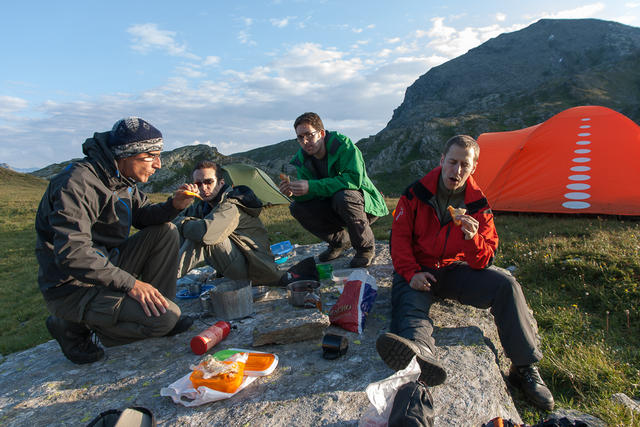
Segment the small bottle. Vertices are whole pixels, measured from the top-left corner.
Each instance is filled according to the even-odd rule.
[[[205,353],[225,338],[226,338],[230,331],[230,323],[223,321],[218,321],[207,329],[203,331],[198,335],[191,339],[190,346],[194,354],[201,355]]]

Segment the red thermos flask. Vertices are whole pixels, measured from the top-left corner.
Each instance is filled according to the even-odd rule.
[[[230,323],[223,321],[219,321],[196,336],[192,338],[190,345],[194,354],[201,355],[205,353],[225,338],[226,338],[230,331]]]

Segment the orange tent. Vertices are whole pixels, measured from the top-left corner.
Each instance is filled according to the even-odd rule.
[[[500,211],[555,213],[577,213],[627,215],[640,215],[640,128],[629,118],[608,108],[597,106],[582,106],[568,109],[535,126],[511,132],[485,133],[478,137],[481,154],[474,177],[486,195],[493,209]]]

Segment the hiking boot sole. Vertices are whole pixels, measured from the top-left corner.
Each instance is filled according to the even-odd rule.
[[[413,357],[416,356],[421,369],[421,373],[419,379],[429,386],[434,386],[439,385],[445,382],[447,374],[444,368],[436,358],[421,353],[417,345],[408,339],[389,333],[385,333],[378,338],[376,342],[376,348],[380,356],[387,366],[395,371],[401,370],[407,367]]]

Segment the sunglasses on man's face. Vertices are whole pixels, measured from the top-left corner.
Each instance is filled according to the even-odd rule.
[[[211,185],[215,183],[215,179],[211,178],[206,178],[208,179],[204,179],[201,181],[196,181],[193,183],[199,187],[203,185]]]

